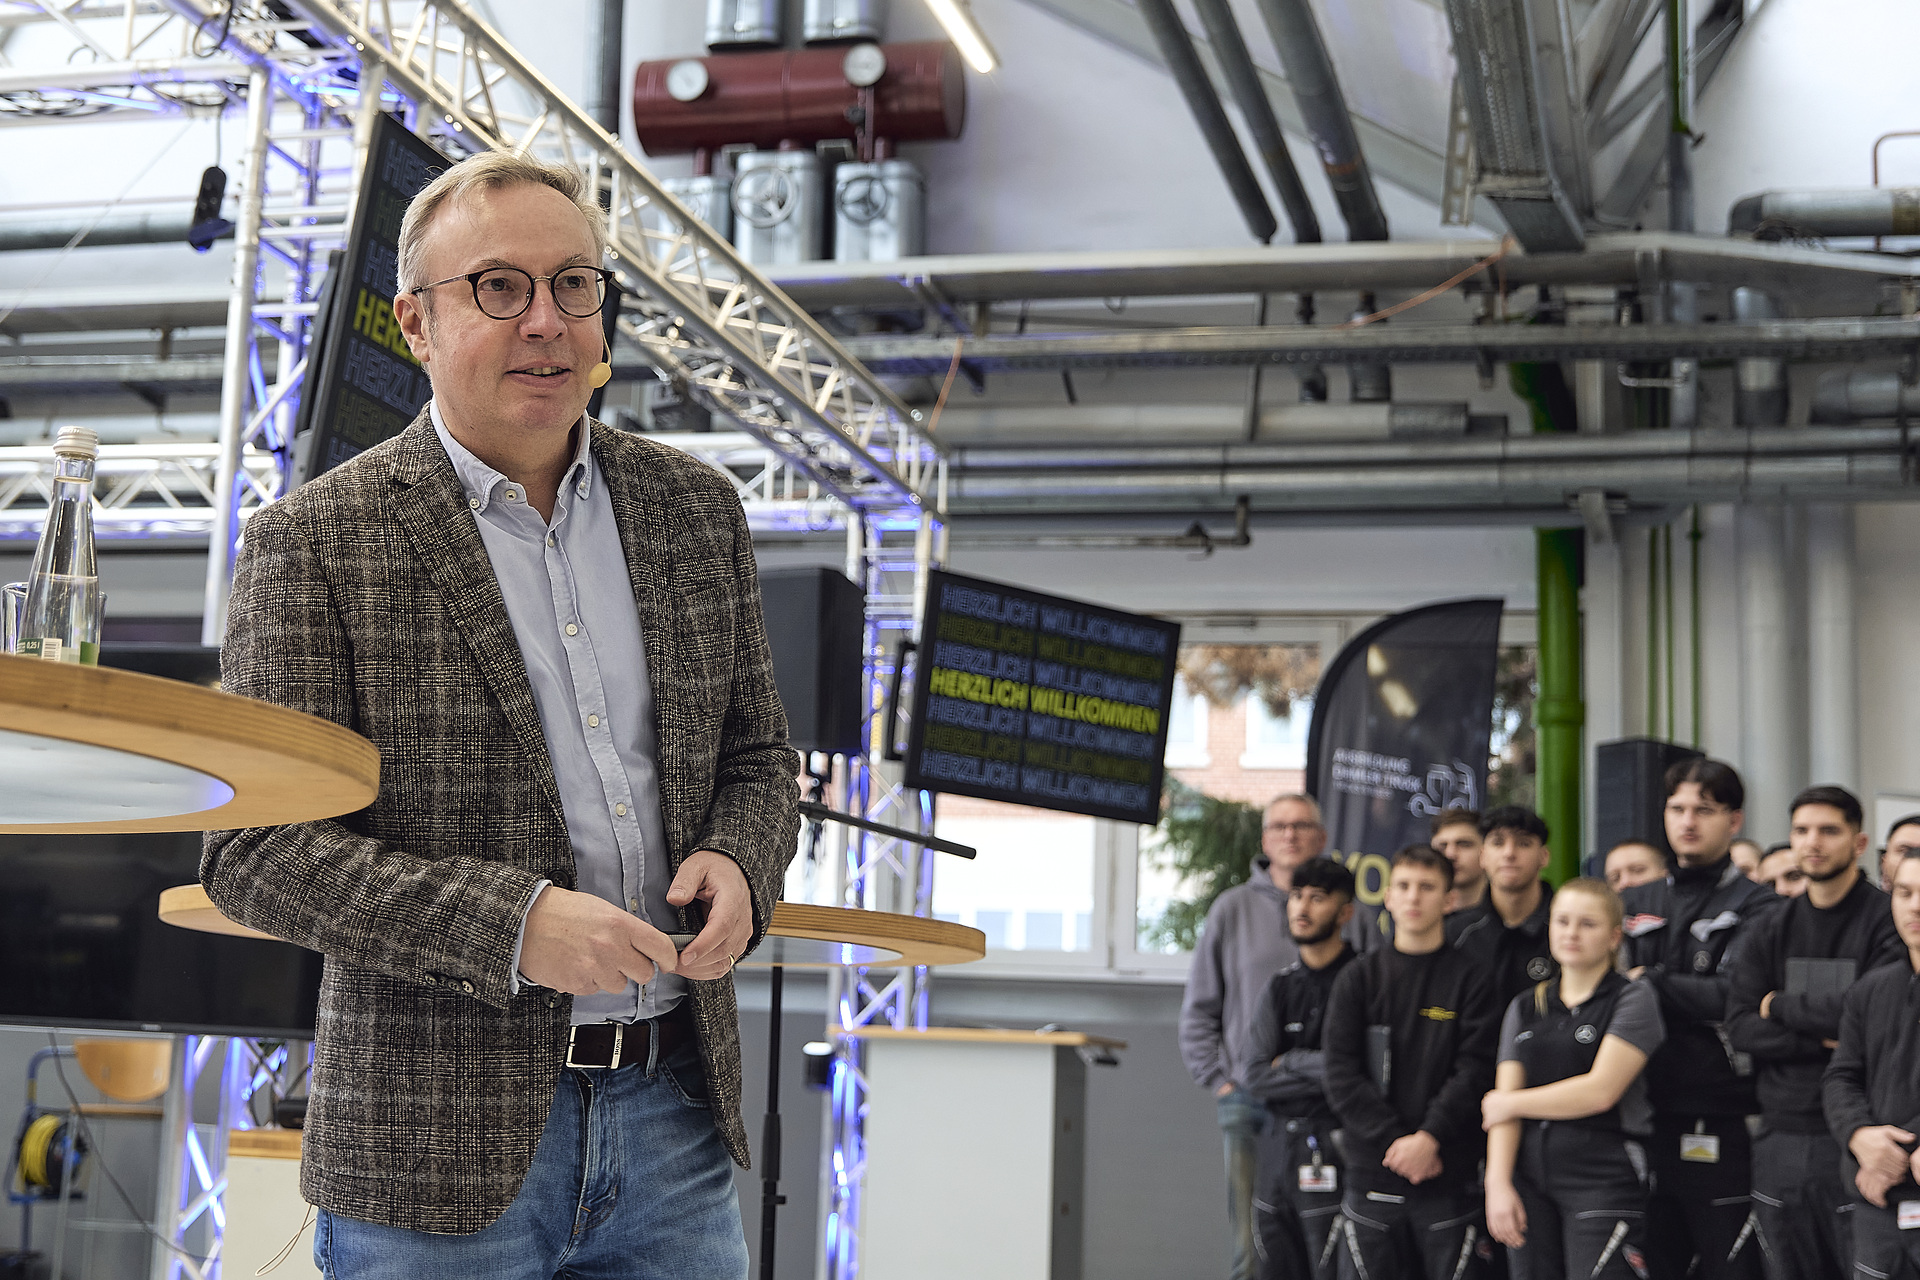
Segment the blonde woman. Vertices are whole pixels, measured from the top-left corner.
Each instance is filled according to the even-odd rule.
[[[1564,884],[1553,898],[1548,925],[1550,951],[1561,973],[1514,998],[1506,1012],[1499,1041],[1496,1088],[1483,1099],[1483,1122],[1487,1131],[1486,1208],[1489,1233],[1509,1248],[1513,1280],[1624,1280],[1647,1275],[1642,1249],[1647,1165],[1639,1140],[1651,1131],[1652,1116],[1641,1069],[1665,1035],[1655,992],[1616,971],[1623,916],[1620,898],[1601,880],[1582,878]]]

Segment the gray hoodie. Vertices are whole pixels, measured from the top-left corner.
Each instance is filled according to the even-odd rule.
[[[1260,1001],[1271,979],[1299,958],[1287,925],[1288,894],[1273,885],[1266,854],[1253,858],[1251,880],[1221,893],[1210,909],[1193,954],[1179,1026],[1179,1041],[1183,1058],[1195,1080],[1210,1091],[1229,1081],[1243,1088],[1251,1051],[1251,1032]]]

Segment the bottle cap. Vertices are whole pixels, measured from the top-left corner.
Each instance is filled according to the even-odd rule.
[[[98,434],[93,429],[78,425],[66,425],[59,429],[54,447],[55,456],[95,459],[98,453]]]

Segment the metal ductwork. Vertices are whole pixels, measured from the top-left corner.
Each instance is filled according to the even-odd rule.
[[[1027,450],[1066,446],[1126,448],[1245,443],[1248,435],[1247,409],[1243,404],[1189,403],[1088,405],[993,408],[949,408],[940,419],[938,438],[948,446],[1005,451],[1011,458]],[[1405,440],[1463,438],[1471,431],[1505,433],[1505,418],[1473,416],[1465,402],[1343,404],[1309,402],[1262,406],[1255,430],[1254,441],[1309,440]]]
[[[1770,191],[1747,196],[1733,204],[1729,217],[1729,234],[1751,234],[1762,240],[1799,239],[1819,237],[1920,236],[1920,187],[1798,191]]]
[[[1746,358],[1736,361],[1735,376],[1736,390],[1735,425],[1746,427],[1780,426],[1786,424],[1789,408],[1788,387],[1785,362],[1777,359]],[[1757,289],[1742,287],[1732,290],[1732,308],[1736,323],[1749,324],[1780,319],[1780,310],[1773,296]]]
[[[1479,170],[1475,189],[1493,202],[1522,246],[1530,252],[1578,250],[1584,246],[1586,213],[1591,208],[1585,138],[1570,74],[1571,38],[1559,0],[1445,0],[1464,103],[1472,128]]]
[[[1319,243],[1323,239],[1319,222],[1302,183],[1270,101],[1227,0],[1194,0],[1195,6],[1231,92],[1289,219],[1296,243]]]
[[[88,221],[0,221],[0,252],[63,249],[85,229],[82,246],[95,247],[154,244],[185,244],[193,220],[188,214],[167,212],[103,219],[89,227]],[[215,238],[232,239],[234,232],[230,225]]]
[[[1821,374],[1817,382],[1809,418],[1815,424],[1845,424],[1871,419],[1887,419],[1911,416],[1920,417],[1920,386],[1904,384],[1899,374],[1889,372],[1833,370]]]
[[[951,453],[950,495],[954,512],[971,515],[1034,513],[1227,510],[1245,495],[1256,513],[1489,511],[1522,516],[1576,512],[1582,494],[1597,494],[1611,508],[1675,506],[1706,502],[1920,499],[1910,475],[1912,446],[1898,427],[1854,428],[1815,432],[1800,429],[1649,431],[1603,436],[1560,435],[1399,443],[1033,451],[959,449]]]
[[[1304,122],[1321,157],[1325,173],[1346,224],[1350,241],[1377,241],[1389,239],[1388,224],[1334,68],[1307,0],[1261,0],[1260,9]]]
[[[1170,0],[1139,0],[1138,8],[1172,74],[1253,236],[1263,244],[1270,242],[1279,227],[1229,121],[1224,108],[1194,48],[1191,37]]]

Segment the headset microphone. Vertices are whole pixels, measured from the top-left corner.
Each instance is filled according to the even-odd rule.
[[[604,359],[591,368],[588,374],[588,380],[592,388],[596,390],[603,388],[611,379],[612,375],[610,345],[606,345],[606,354]]]

